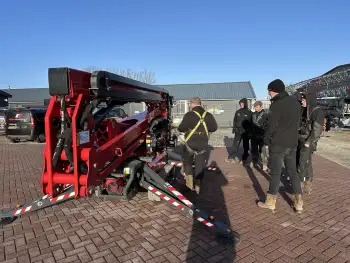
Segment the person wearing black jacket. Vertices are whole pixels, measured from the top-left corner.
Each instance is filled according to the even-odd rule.
[[[178,128],[179,132],[185,133],[185,144],[183,156],[184,170],[186,181],[186,186],[192,190],[195,185],[195,191],[199,194],[201,180],[204,174],[206,157],[206,153],[208,149],[209,134],[216,131],[218,128],[217,122],[211,113],[205,111],[201,104],[200,98],[196,97],[190,100],[191,106],[191,110],[184,115],[183,119]],[[192,166],[194,160],[195,164],[195,171],[194,176]]]
[[[307,94],[302,94],[302,98],[303,112],[301,120],[301,124],[299,132],[299,143],[297,155],[298,161],[298,168],[299,176],[301,180],[304,184],[304,193],[311,193],[311,186],[313,178],[312,159],[312,155],[316,148],[317,143],[321,136],[323,129],[325,114],[323,110],[319,107],[317,107],[316,102],[317,97],[315,93],[309,93]]]
[[[228,158],[224,161],[229,162],[235,161],[239,163],[239,159],[237,155],[241,140],[243,142],[244,152],[242,156],[242,162],[246,161],[249,155],[249,137],[251,132],[252,120],[252,111],[248,107],[248,102],[246,98],[244,98],[239,101],[240,109],[236,111],[233,121],[233,127],[232,132],[234,135],[233,146],[232,151]]]
[[[264,147],[264,143],[263,138],[267,123],[267,114],[263,108],[262,106],[262,102],[257,100],[254,104],[255,112],[252,113],[252,132],[251,143],[252,161],[253,165],[261,166],[263,169],[262,165],[267,163],[266,158],[266,154],[263,154],[264,159],[263,161],[262,155]]]
[[[279,79],[277,79],[268,84],[268,90],[269,94],[272,98],[268,116],[268,121],[267,128],[264,135],[264,144],[269,146],[269,159],[270,177],[269,188],[265,202],[258,202],[258,207],[269,209],[275,212],[276,208],[277,193],[278,195],[283,162],[284,163],[294,191],[294,202],[293,207],[296,213],[301,213],[303,210],[303,204],[301,182],[298,176],[296,162],[296,154],[298,143],[298,132],[300,125],[300,113],[301,109],[300,104],[295,97],[289,95],[285,90],[285,84]]]

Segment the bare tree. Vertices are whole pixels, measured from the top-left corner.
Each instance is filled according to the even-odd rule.
[[[151,84],[153,84],[152,85],[156,83],[155,73],[151,71],[145,69],[140,71],[134,71],[130,69],[115,69],[107,68],[103,69],[103,68],[92,67],[88,67],[83,69],[84,71],[91,72],[100,70],[104,70],[110,72],[129,78],[146,83]]]

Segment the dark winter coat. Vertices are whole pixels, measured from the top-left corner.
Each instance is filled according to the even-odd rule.
[[[232,133],[237,133],[235,132],[242,134],[247,133],[251,133],[252,125],[252,112],[248,107],[248,103],[247,99],[243,98],[238,102],[244,104],[244,108],[237,110],[234,116]]]
[[[253,126],[252,133],[252,137],[257,138],[263,138],[264,132],[266,128],[267,122],[267,114],[265,110],[262,110],[259,112],[256,111],[252,113],[252,128]]]
[[[202,116],[205,111],[202,106],[195,107],[184,115],[183,119],[178,128],[178,131],[185,133],[185,139],[189,134],[195,127],[200,119],[198,115],[192,111],[195,111]],[[204,150],[208,147],[208,143],[209,139],[206,133],[204,126],[201,124],[196,131],[190,138],[186,144],[193,150],[199,152]],[[217,122],[211,113],[207,112],[204,120],[206,124],[209,133],[215,132],[218,128]]]
[[[307,144],[311,145],[315,145],[320,138],[321,134],[322,134],[325,116],[324,112],[321,108],[317,106],[316,101],[317,98],[315,93],[308,93],[310,94],[305,94],[305,98],[307,102],[307,107],[303,111],[301,122],[301,126],[299,132],[299,139]]]
[[[286,92],[281,92],[271,99],[271,103],[269,111],[268,118],[267,128],[264,135],[264,143],[270,146],[274,146],[274,145],[285,148],[290,148],[297,147],[298,143],[298,132],[300,125],[300,119],[301,109],[299,101],[295,97],[291,96]]]

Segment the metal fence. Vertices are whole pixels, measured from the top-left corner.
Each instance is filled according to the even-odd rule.
[[[231,128],[233,123],[234,113],[240,108],[239,103],[239,99],[235,100],[205,100],[201,102],[203,106],[208,112],[212,113],[216,120],[220,128]],[[175,102],[172,111],[172,116],[174,120],[181,121],[182,117],[189,111],[189,100],[181,100]],[[146,110],[146,106],[145,103],[127,103],[122,107],[126,113],[130,116],[140,113]],[[31,102],[26,103],[21,102],[21,104],[17,103],[10,103],[9,107],[19,107],[17,106],[33,107],[44,106],[45,102],[39,101],[41,102]],[[261,99],[264,109],[268,110],[270,103],[270,101],[266,99]],[[254,110],[253,107],[254,102],[259,99],[248,99],[248,105],[250,109]]]
[[[234,115],[236,111],[240,108],[239,104],[239,100],[211,100],[211,101],[207,100],[202,102],[202,106],[203,104],[204,109],[213,114],[220,128],[228,128],[232,127]],[[185,115],[185,113],[189,111],[189,102],[185,100],[181,101],[177,101],[174,106],[172,110],[172,117],[178,121]],[[270,101],[266,99],[262,99],[263,106],[265,110],[268,110],[270,105]],[[253,103],[259,99],[248,99],[248,106],[251,110],[255,110],[253,108]]]

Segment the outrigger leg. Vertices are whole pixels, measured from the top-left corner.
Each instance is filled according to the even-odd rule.
[[[232,242],[236,244],[240,242],[240,239],[238,234],[230,230],[227,225],[223,222],[215,219],[214,216],[210,216],[205,213],[194,206],[193,203],[186,198],[172,186],[168,183],[151,169],[145,164],[144,169],[144,175],[141,180],[139,185],[155,194],[181,210],[189,217],[194,219],[202,223],[214,231],[219,237],[223,237],[228,239]]]
[[[63,190],[61,194],[54,198],[50,196],[46,195],[37,200],[21,205],[17,205],[14,209],[4,212],[0,212],[0,225],[3,225],[8,224],[14,221],[17,217],[22,215],[25,213],[32,212],[52,206],[74,198],[75,194],[74,189],[72,185],[67,185]]]

